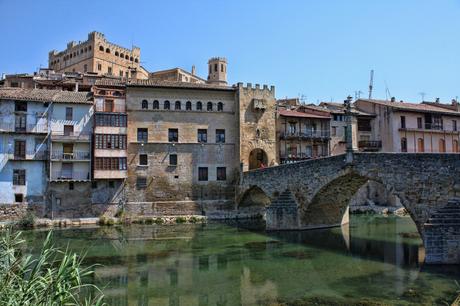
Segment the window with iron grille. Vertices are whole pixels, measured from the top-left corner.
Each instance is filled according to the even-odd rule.
[[[138,128],[137,131],[137,141],[140,142],[148,142],[148,129],[146,128]]]
[[[168,141],[171,142],[178,142],[178,129],[168,129]]]
[[[126,170],[127,168],[127,162],[126,157],[96,157],[95,160],[95,169],[98,170]]]
[[[14,143],[14,158],[20,158],[24,159],[26,156],[26,141],[22,140],[15,140]]]
[[[198,134],[197,141],[200,143],[206,143],[207,141],[207,130],[205,129],[198,129]]]
[[[14,169],[13,172],[13,185],[25,185],[26,177],[26,170],[24,169]]]
[[[143,189],[147,187],[147,178],[145,177],[137,177],[136,183],[136,187],[139,189]]]
[[[225,181],[226,179],[226,167],[217,167],[216,173],[216,177],[218,181]]]
[[[144,166],[148,165],[148,155],[146,154],[139,154],[139,165]]]
[[[170,154],[169,157],[169,165],[172,166],[177,166],[178,158],[177,159],[177,154]]]
[[[206,167],[199,167],[198,170],[198,180],[201,181],[208,181],[208,168]]]
[[[216,143],[225,143],[225,129],[216,129]]]

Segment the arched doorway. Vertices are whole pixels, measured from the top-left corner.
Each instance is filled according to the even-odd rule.
[[[263,150],[259,148],[255,149],[254,149],[250,152],[249,159],[249,170],[261,168],[266,167],[268,162],[268,158],[266,152]]]
[[[424,139],[422,138],[418,138],[417,143],[417,152],[423,152],[421,153],[425,152],[424,143]]]

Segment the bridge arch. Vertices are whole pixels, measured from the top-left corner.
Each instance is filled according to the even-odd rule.
[[[238,209],[253,208],[259,208],[263,209],[271,204],[271,199],[264,190],[257,186],[252,186],[243,193],[240,198],[237,202]]]

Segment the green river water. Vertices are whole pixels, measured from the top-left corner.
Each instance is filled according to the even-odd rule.
[[[428,266],[423,264],[424,253],[421,240],[411,219],[406,218],[358,215],[352,216],[350,227],[300,232],[266,232],[254,221],[243,224],[224,224],[220,223],[171,225],[139,225],[55,230],[54,239],[56,244],[78,252],[87,252],[85,264],[97,264],[92,282],[103,288],[108,305],[192,305],[214,305],[218,306],[245,305],[450,305],[460,293],[456,281],[460,281],[460,266]],[[39,249],[47,232],[38,230],[24,232],[32,254]]]

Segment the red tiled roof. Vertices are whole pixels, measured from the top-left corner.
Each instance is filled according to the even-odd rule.
[[[330,116],[324,115],[325,116],[320,115],[302,112],[296,111],[286,110],[280,109],[282,110],[278,110],[279,115],[287,117],[295,117],[310,118],[329,119],[330,119]]]
[[[235,87],[216,85],[211,84],[191,83],[187,82],[165,81],[154,80],[148,79],[150,80],[143,80],[137,79],[135,80],[130,80],[127,84],[128,87],[165,87],[174,88],[197,89],[207,89],[220,90],[235,91],[236,89]]]
[[[91,93],[85,92],[63,91],[59,90],[39,89],[34,89],[12,88],[7,87],[3,88],[0,88],[0,100],[18,100],[25,101],[48,102],[67,103],[71,103],[92,104]]]
[[[422,104],[402,102],[393,102],[385,100],[363,99],[358,99],[357,102],[362,101],[381,105],[386,106],[400,110],[420,112],[433,112],[447,114],[456,116],[460,116],[460,112],[440,107],[430,104]]]

